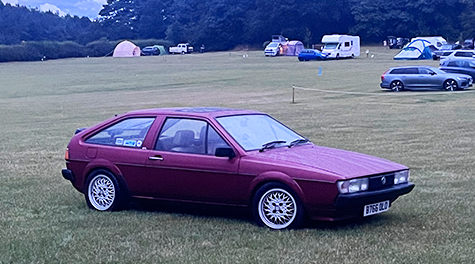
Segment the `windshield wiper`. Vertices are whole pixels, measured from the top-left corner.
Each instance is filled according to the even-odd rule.
[[[260,148],[259,152],[263,152],[266,149],[270,149],[274,148],[277,144],[282,144],[287,142],[283,140],[275,140],[277,141],[273,141],[263,144],[261,150]]]
[[[292,141],[288,147],[290,148],[297,145],[307,143],[310,141],[307,139],[300,139],[302,138]]]

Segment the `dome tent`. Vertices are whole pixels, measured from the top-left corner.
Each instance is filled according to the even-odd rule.
[[[140,52],[140,48],[133,43],[129,41],[126,40],[121,42],[115,47],[113,54],[113,57],[135,57],[140,56],[141,50]]]
[[[393,59],[398,60],[404,59],[413,60],[432,59],[432,52],[439,49],[437,48],[441,46],[446,43],[445,39],[438,37],[421,37],[419,38],[415,38],[400,51]]]

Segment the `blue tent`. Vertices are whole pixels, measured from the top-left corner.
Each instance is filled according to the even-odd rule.
[[[428,41],[423,39],[416,39],[403,48],[394,58],[396,60],[403,60],[401,59],[413,60],[432,59],[432,51],[437,50],[437,48]]]

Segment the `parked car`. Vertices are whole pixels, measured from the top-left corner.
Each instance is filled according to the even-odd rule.
[[[160,51],[158,47],[154,46],[148,46],[142,49],[142,55],[147,56],[156,55],[160,55]]]
[[[437,68],[428,66],[407,66],[403,67],[399,67],[391,68],[382,74],[380,88],[389,89],[396,92],[406,89],[441,89],[453,91],[466,88],[471,87],[473,80],[471,76],[462,74],[447,73]]]
[[[387,40],[387,45],[388,45],[390,49],[401,49],[407,44],[410,42],[409,38],[399,37],[392,36],[388,36],[386,42]]]
[[[461,46],[458,44],[443,44],[438,50],[434,50],[432,53],[434,61],[435,60],[439,60],[442,54],[444,54],[444,56],[447,56],[451,54],[449,53],[444,53],[449,51],[451,52],[455,50],[461,49]]]
[[[281,43],[275,42],[271,42],[266,46],[265,51],[265,56],[274,56],[283,55],[284,53],[284,47]]]
[[[475,59],[451,59],[453,60],[448,60],[442,61],[442,62],[439,68],[440,69],[446,72],[451,73],[457,73],[469,75],[474,79],[475,77]]]
[[[169,53],[172,54],[181,54],[192,53],[194,49],[193,48],[189,43],[181,43],[174,47],[169,47]]]
[[[275,229],[297,228],[305,218],[334,221],[373,215],[387,211],[398,197],[411,192],[415,185],[409,181],[409,170],[406,166],[383,159],[358,153],[314,145],[310,141],[266,114],[254,111],[217,108],[178,108],[162,109],[158,108],[133,111],[119,115],[89,128],[78,130],[69,143],[65,155],[67,169],[62,169],[62,174],[79,192],[84,193],[89,208],[101,211],[115,210],[126,204],[129,198],[138,198],[244,207],[250,207],[257,225]]]
[[[318,60],[322,60],[327,59],[327,56],[320,51],[319,50],[311,49],[302,49],[298,55],[298,60],[301,61]]]
[[[475,56],[475,51],[465,50],[453,50],[451,51],[447,51],[443,52],[440,56],[440,60],[451,59],[464,57],[462,58],[474,58]]]
[[[473,49],[475,48],[474,44],[475,38],[471,38],[473,39],[466,39],[463,43],[462,45],[463,49]]]

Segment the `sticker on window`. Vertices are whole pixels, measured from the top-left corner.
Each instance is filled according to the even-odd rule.
[[[134,147],[136,146],[137,141],[133,140],[125,140],[123,144],[123,146]]]
[[[118,145],[123,145],[124,143],[124,139],[122,138],[116,138],[115,144]]]

